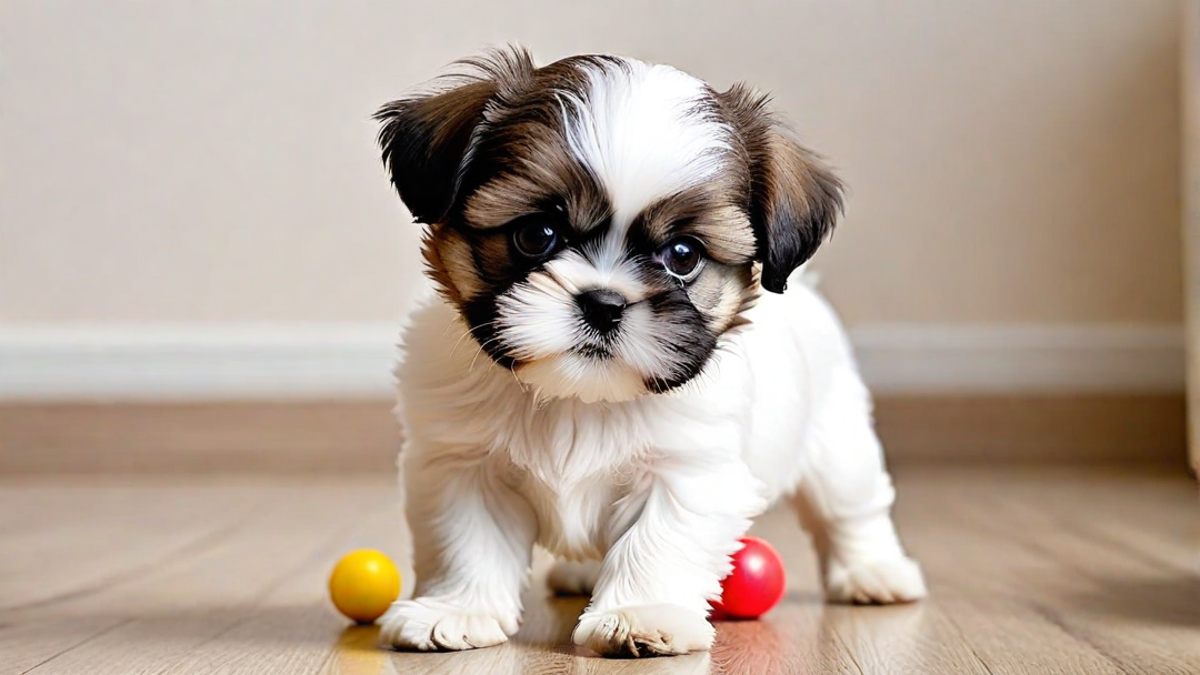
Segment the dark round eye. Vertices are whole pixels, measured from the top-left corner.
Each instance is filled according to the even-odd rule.
[[[703,248],[699,242],[689,237],[682,237],[670,241],[660,252],[660,259],[667,272],[676,277],[687,278],[696,270],[703,257]]]
[[[513,241],[516,248],[522,255],[532,258],[540,258],[552,252],[558,244],[559,238],[557,231],[553,226],[543,222],[530,222],[518,226],[513,232]]]

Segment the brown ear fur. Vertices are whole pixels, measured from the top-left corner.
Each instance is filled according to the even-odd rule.
[[[373,117],[382,124],[378,137],[384,163],[399,195],[418,222],[432,224],[443,219],[454,200],[460,172],[476,127],[483,121],[485,107],[492,97],[524,81],[534,69],[532,58],[528,52],[517,47],[456,63],[468,72],[444,76],[433,84],[436,91],[416,94],[385,104]]]
[[[762,262],[761,286],[768,291],[780,293],[786,289],[788,276],[812,256],[831,232],[843,207],[842,183],[817,155],[800,145],[787,128],[774,119],[767,109],[768,97],[754,93],[744,85],[736,85],[728,91],[718,94],[718,99],[742,139],[749,160],[750,180],[749,214],[757,239],[757,259]]]

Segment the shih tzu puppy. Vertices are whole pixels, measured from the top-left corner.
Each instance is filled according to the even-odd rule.
[[[518,630],[534,544],[543,546],[561,560],[548,577],[556,591],[592,594],[573,632],[574,642],[605,656],[680,654],[710,648],[715,634],[706,614],[747,528],[773,501],[786,500],[796,509],[818,548],[827,598],[837,602],[888,603],[917,600],[926,593],[920,569],[904,552],[889,514],[895,494],[872,423],[870,399],[839,321],[798,270],[829,234],[842,207],[841,183],[769,113],[766,98],[738,85],[723,93],[673,68],[607,55],[575,56],[537,68],[526,52],[513,49],[470,60],[426,90],[387,104],[378,113],[383,158],[400,198],[425,229],[422,252],[438,294],[416,311],[402,337],[398,412],[406,437],[400,460],[416,580],[415,597],[398,601],[380,621],[385,645],[420,650],[459,650],[500,644]]]

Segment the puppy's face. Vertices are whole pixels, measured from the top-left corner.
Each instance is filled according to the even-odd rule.
[[[513,51],[467,62],[473,73],[451,78],[436,92],[398,100],[380,110],[382,151],[398,192],[417,220],[428,225],[423,250],[430,274],[445,299],[456,306],[482,350],[544,396],[618,401],[675,388],[699,375],[724,333],[735,327],[760,286],[770,291],[782,292],[789,274],[810,256],[831,229],[841,204],[840,183],[768,117],[763,100],[739,86],[723,94],[674,69],[604,55],[573,57],[537,69],[525,52]]]

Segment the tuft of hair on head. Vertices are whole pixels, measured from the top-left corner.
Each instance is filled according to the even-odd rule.
[[[756,257],[762,264],[760,283],[765,290],[781,294],[786,288],[789,276],[812,256],[831,233],[844,210],[843,185],[820,156],[801,145],[791,130],[777,119],[769,109],[770,98],[743,84],[738,84],[715,96],[730,121],[745,153],[749,168],[749,196],[747,207],[756,238]]]
[[[483,121],[486,107],[494,97],[505,97],[528,83],[536,67],[529,51],[519,46],[509,46],[457,61],[450,65],[445,73],[426,85],[381,107],[372,118],[381,124],[378,137],[383,162],[400,197],[418,223],[435,224],[445,217],[455,198],[464,161],[469,154],[471,141]]]

